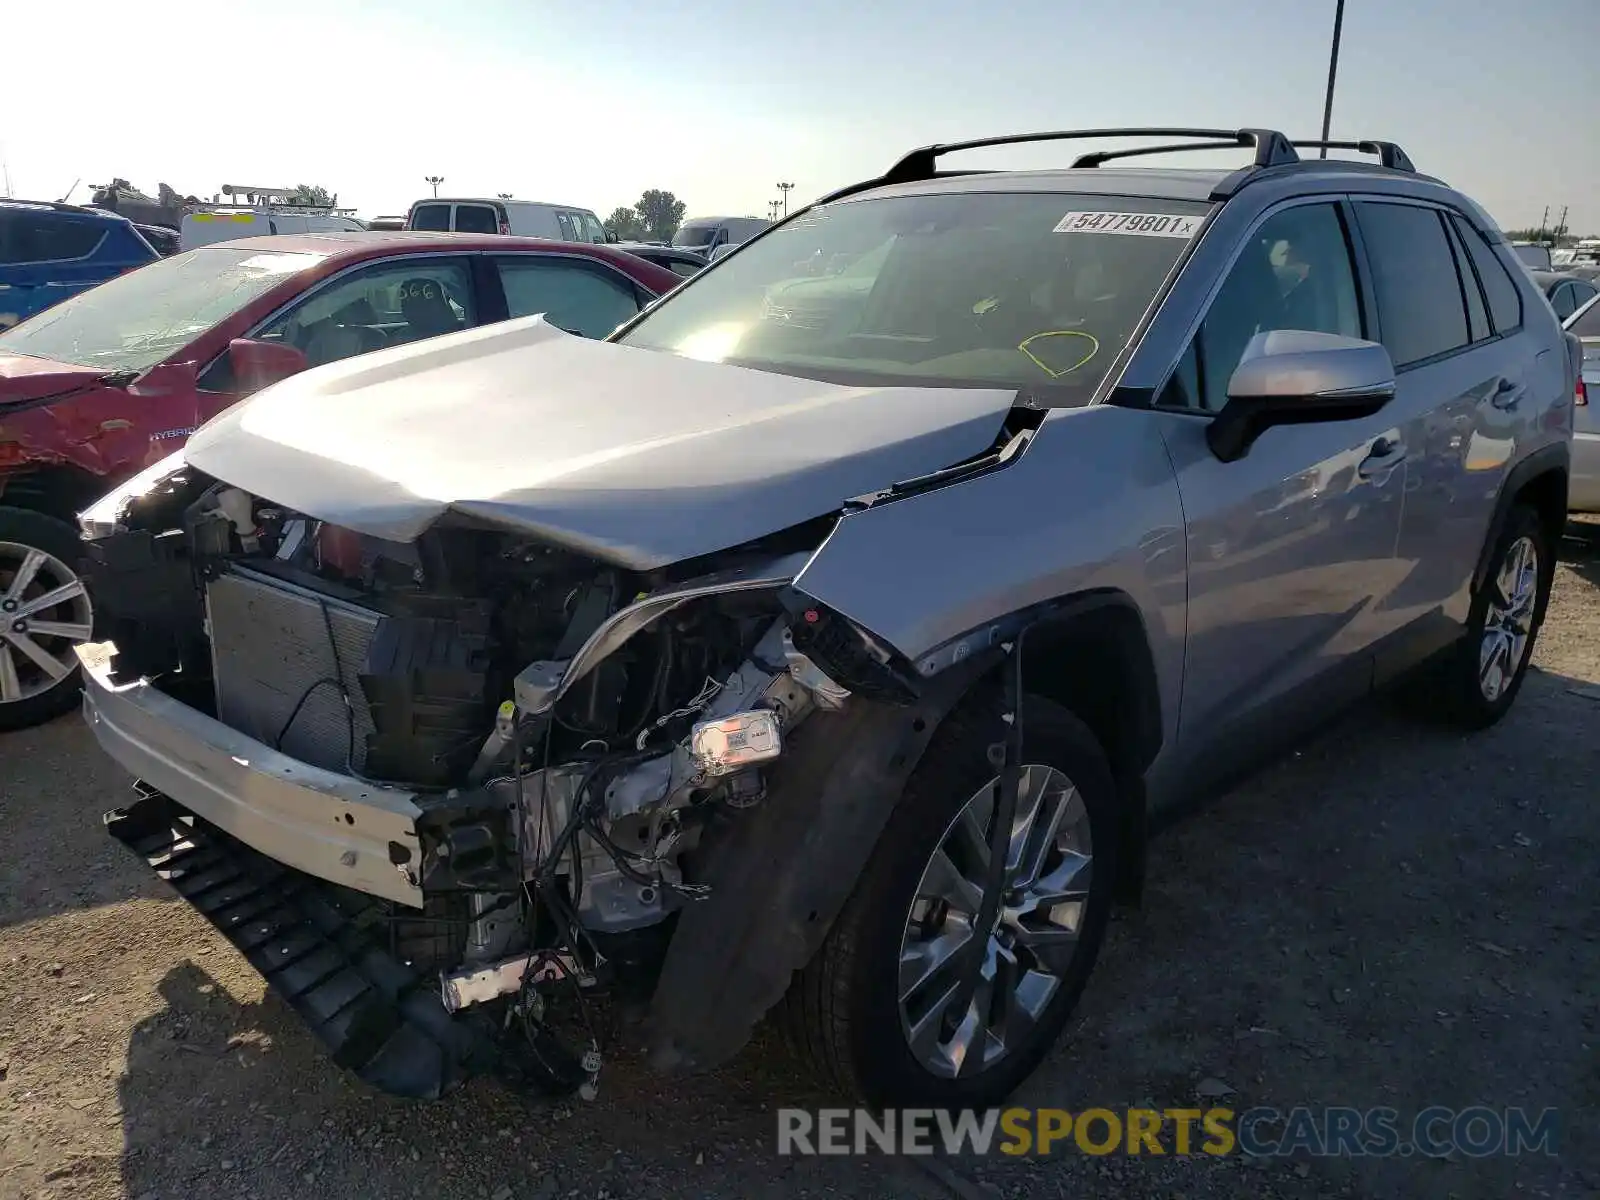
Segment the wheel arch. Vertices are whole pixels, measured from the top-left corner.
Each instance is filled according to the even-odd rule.
[[[1512,508],[1519,504],[1528,504],[1537,512],[1552,549],[1559,543],[1567,518],[1571,450],[1567,442],[1559,442],[1539,449],[1513,467],[1502,484],[1472,578],[1472,590],[1475,595],[1483,584],[1492,566],[1491,559]]]
[[[91,504],[109,489],[106,478],[77,466],[63,463],[23,467],[13,472],[0,474],[0,505],[43,514],[74,525],[77,513]]]
[[[712,896],[681,911],[652,1001],[649,1040],[653,1063],[663,1070],[706,1070],[728,1060],[747,1043],[757,1021],[781,1000],[795,974],[814,956],[854,888],[905,785],[941,723],[974,686],[991,681],[1016,652],[1022,655],[1022,687],[1061,703],[1090,727],[1111,760],[1123,801],[1116,897],[1137,901],[1143,877],[1146,815],[1142,774],[1161,746],[1162,723],[1154,660],[1139,609],[1125,593],[1107,590],[1072,595],[1017,613],[965,636],[959,644],[973,648],[943,659],[944,669],[921,680],[915,698],[899,700],[857,694],[843,711],[817,713],[800,728],[768,782],[768,799],[755,811],[727,816],[707,831],[694,867]]]

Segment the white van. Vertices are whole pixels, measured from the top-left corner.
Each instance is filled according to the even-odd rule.
[[[719,246],[737,246],[749,240],[770,226],[771,222],[762,218],[717,216],[691,219],[682,224],[672,239],[673,246],[690,250],[712,258]]]
[[[415,202],[410,208],[405,225],[408,230],[514,235],[572,242],[605,243],[611,240],[599,219],[591,210],[574,206],[536,202],[479,198],[429,198]]]
[[[227,207],[209,209],[187,214],[182,218],[179,233],[179,250],[184,251],[216,242],[264,235],[366,230],[366,225],[356,217],[316,211],[301,213],[272,209]]]

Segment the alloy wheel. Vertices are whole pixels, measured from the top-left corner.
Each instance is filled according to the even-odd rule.
[[[91,639],[93,631],[93,607],[84,584],[68,565],[37,547],[0,540],[0,704],[22,702],[49,691],[71,675],[78,665],[74,647]]]
[[[1515,679],[1524,662],[1530,643],[1540,576],[1539,550],[1531,537],[1523,536],[1510,543],[1493,580],[1486,610],[1479,656],[1479,685],[1484,699],[1492,704],[1500,698]]]
[[[1000,908],[990,929],[975,929],[988,877],[989,829],[998,783],[992,779],[962,807],[945,831],[921,875],[902,936],[898,967],[898,991],[902,1031],[917,1062],[936,1076],[953,1078],[974,1074],[993,1066],[1022,1045],[1063,983],[1074,958],[1088,905],[1093,856],[1089,816],[1081,795],[1062,771],[1042,764],[1022,767],[1018,800],[1009,841]],[[951,1026],[949,1010],[960,990],[960,975],[975,938],[984,942],[980,981],[967,1008]]]

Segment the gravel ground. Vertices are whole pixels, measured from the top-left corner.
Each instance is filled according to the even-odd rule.
[[[1120,916],[1068,1036],[1018,1102],[1067,1106],[1184,1105],[1224,1085],[1229,1105],[1387,1105],[1408,1114],[1432,1104],[1559,1109],[1559,1155],[1513,1160],[1068,1158],[923,1166],[897,1159],[778,1159],[773,1108],[828,1102],[765,1043],[714,1077],[662,1082],[625,1055],[606,1068],[597,1102],[548,1107],[483,1082],[430,1106],[375,1096],[336,1070],[236,953],[101,832],[99,814],[122,800],[125,783],[74,718],[0,743],[0,1197],[435,1197],[452,1200],[552,1197],[1057,1196],[1592,1196],[1600,1193],[1600,884],[1600,815],[1592,785],[1600,766],[1600,525],[1567,543],[1536,666],[1513,714],[1494,731],[1469,739],[1420,725],[1382,705],[1357,716],[1155,840],[1146,907]]]

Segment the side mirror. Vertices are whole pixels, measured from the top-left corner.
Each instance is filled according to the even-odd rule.
[[[309,365],[306,355],[294,346],[284,343],[238,338],[229,342],[228,355],[240,392],[246,394],[254,392],[306,369]]]
[[[1280,330],[1256,334],[1250,341],[1229,383],[1228,401],[1206,429],[1207,443],[1219,461],[1230,462],[1243,457],[1260,435],[1273,426],[1350,420],[1369,416],[1381,410],[1395,394],[1395,372],[1387,350],[1378,343],[1338,335],[1298,330]]]

